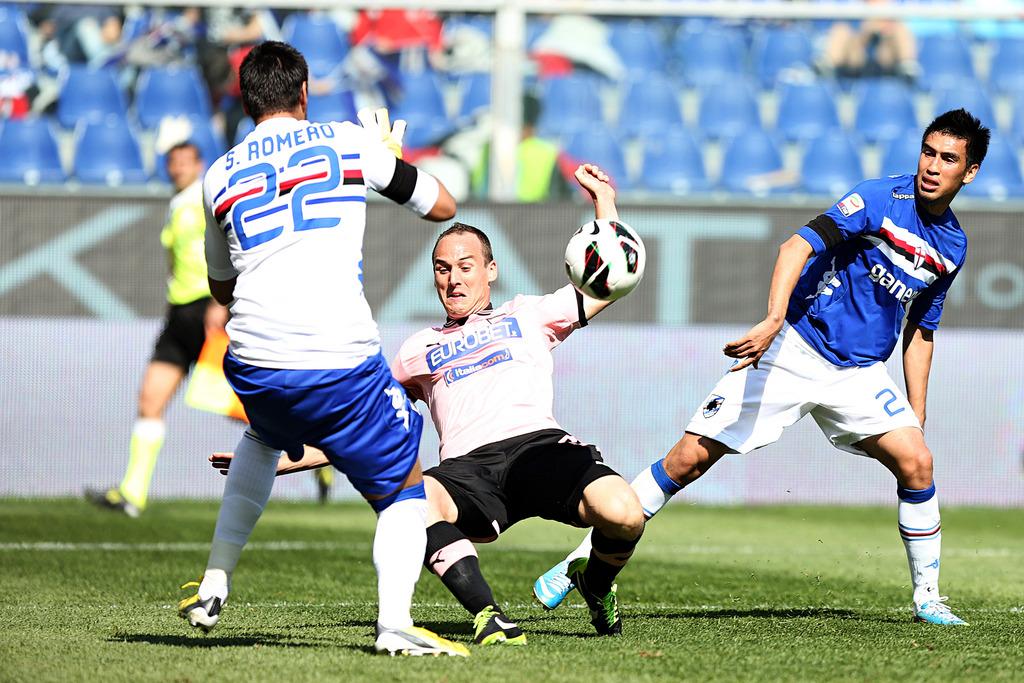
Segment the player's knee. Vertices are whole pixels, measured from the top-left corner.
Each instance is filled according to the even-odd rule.
[[[641,504],[632,489],[626,486],[624,490],[615,492],[615,494],[604,499],[601,505],[601,518],[599,523],[595,525],[606,535],[611,538],[630,540],[637,538],[643,533],[645,518]]]
[[[933,461],[931,452],[926,446],[915,450],[900,459],[899,465],[904,484],[910,488],[926,488],[931,485],[933,477]]]

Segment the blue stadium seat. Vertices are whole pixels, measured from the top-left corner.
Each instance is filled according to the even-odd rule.
[[[936,94],[936,103],[934,114],[937,115],[953,109],[964,108],[980,119],[982,123],[994,130],[996,126],[996,120],[991,98],[980,86],[972,82],[963,82],[952,88],[942,90]]]
[[[290,15],[285,19],[282,29],[284,40],[292,45],[302,53],[307,62],[311,76],[315,78],[324,78],[332,75],[339,69],[349,50],[347,35],[343,35],[338,26],[329,15],[317,14],[296,13]]]
[[[627,85],[619,112],[618,131],[627,138],[641,137],[648,134],[680,127],[683,123],[677,91],[667,77],[659,74],[651,74],[643,78],[638,78]]]
[[[109,117],[101,121],[83,122],[76,131],[74,174],[82,183],[114,186],[145,183],[148,178],[144,169],[139,145],[134,133],[126,120],[115,117]]]
[[[623,144],[614,133],[603,126],[592,124],[589,129],[579,130],[568,138],[565,148],[566,153],[579,163],[594,163],[601,167],[610,177],[617,190],[627,190],[633,187],[628,174],[623,151]]]
[[[408,126],[404,141],[405,146],[411,148],[422,148],[436,144],[453,132],[454,128],[448,117],[440,85],[435,74],[431,71],[416,72],[402,72],[402,94],[391,112],[391,120],[402,119],[407,120]]]
[[[315,122],[346,121],[357,122],[357,115],[353,94],[347,91],[320,95],[311,95],[308,99],[307,120]]]
[[[235,145],[239,144],[246,136],[254,130],[255,125],[252,119],[248,117],[244,117],[239,123],[236,128],[235,137],[233,141]]]
[[[731,82],[728,87],[712,87],[704,90],[699,101],[698,126],[704,136],[713,139],[728,139],[743,131],[753,128],[759,128],[761,124],[757,100],[752,89],[742,82]]]
[[[883,155],[880,172],[882,176],[902,174],[916,174],[921,152],[921,130],[915,128],[906,130],[903,134],[893,137],[889,142]]]
[[[826,195],[838,198],[864,179],[863,167],[857,150],[843,130],[832,130],[811,141],[808,145],[803,156],[801,173],[803,189],[809,193]]]
[[[110,69],[95,69],[82,65],[71,65],[64,80],[57,104],[57,119],[63,128],[73,129],[79,122],[102,119],[109,115],[121,118],[126,118],[127,110],[125,99],[116,81],[116,73]]]
[[[668,61],[668,53],[657,23],[646,20],[634,19],[624,22],[612,22],[610,36],[610,44],[624,65],[628,76],[666,72]]]
[[[965,40],[956,34],[938,34],[926,36],[921,40],[918,51],[918,60],[922,68],[922,72],[918,82],[919,87],[929,91],[953,87],[964,81],[973,81],[976,77],[969,46]]]
[[[66,178],[60,159],[57,142],[49,121],[42,118],[26,118],[5,121],[0,129],[0,159],[4,159],[0,166],[0,182],[33,185],[40,184],[63,183]]]
[[[873,79],[859,84],[855,89],[856,111],[854,128],[868,143],[885,143],[902,134],[907,130],[917,128],[917,123],[912,92],[906,84],[896,79]]]
[[[214,130],[208,119],[191,119],[192,131],[188,138],[189,142],[196,144],[206,167],[208,167],[226,152],[226,145],[222,135]],[[155,176],[163,182],[169,182],[166,166],[166,156],[158,153],[155,163]]]
[[[677,129],[663,136],[648,139],[644,145],[642,168],[639,184],[646,190],[682,195],[707,191],[710,189],[700,148],[692,136],[685,131]]]
[[[759,127],[749,129],[735,136],[726,147],[723,159],[719,184],[723,189],[747,195],[764,196],[777,191],[790,189],[791,184],[758,177],[779,173],[785,169],[776,141]]]
[[[597,81],[593,78],[583,75],[573,75],[542,80],[541,101],[541,111],[538,124],[538,130],[542,136],[561,137],[595,122],[604,123],[602,103],[597,91]]]
[[[462,79],[461,90],[461,99],[459,111],[459,120],[467,124],[476,116],[489,109],[491,101],[491,75],[487,72],[474,72],[468,74]]]
[[[786,141],[807,141],[818,137],[828,131],[840,127],[836,104],[836,92],[821,81],[812,83],[790,84],[782,85],[776,128]]]
[[[755,38],[752,48],[752,62],[755,66],[755,72],[763,88],[773,88],[783,71],[793,69],[804,71],[810,71],[813,57],[813,47],[809,36],[803,29],[790,27],[770,27],[762,30]]]
[[[742,35],[736,30],[718,27],[713,27],[703,31],[682,31],[678,34],[674,44],[674,50],[680,65],[679,71],[685,84],[691,87],[705,88],[717,86],[738,78],[744,71],[744,61],[746,48]]]
[[[989,84],[994,91],[1001,94],[1014,94],[1024,92],[1024,37],[1015,36],[1001,38],[997,43],[995,54],[990,65]]]
[[[17,57],[17,65],[29,66],[28,44],[26,31],[27,25],[23,14],[18,9],[0,7],[0,55],[13,55]]]
[[[1003,137],[995,133],[991,139],[987,154],[978,173],[973,182],[964,187],[963,194],[969,197],[996,200],[1014,199],[1024,197],[1024,179],[1022,179],[1019,152]]]
[[[195,68],[173,66],[149,68],[141,74],[136,89],[136,112],[140,125],[147,130],[156,128],[164,116],[208,117],[211,115],[209,94],[199,73]]]
[[[1024,90],[1015,96],[1012,105],[1011,121],[1010,130],[1011,138],[1017,145],[1024,145]]]

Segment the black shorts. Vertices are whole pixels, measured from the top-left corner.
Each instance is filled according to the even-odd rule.
[[[186,373],[197,360],[205,340],[204,320],[206,311],[211,299],[206,297],[187,304],[168,306],[164,327],[156,342],[151,360],[169,363],[181,367]]]
[[[462,456],[448,459],[423,473],[441,483],[453,500],[458,510],[457,528],[472,539],[490,539],[519,521],[532,517],[539,517],[580,527],[587,526],[579,519],[578,508],[585,488],[594,480],[617,473],[602,462],[601,454],[595,446],[582,444],[562,430],[547,429],[485,445]]]

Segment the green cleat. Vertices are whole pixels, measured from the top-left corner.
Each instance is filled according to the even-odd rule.
[[[489,605],[476,614],[474,618],[475,637],[474,642],[480,645],[494,645],[503,643],[510,645],[526,645],[526,636],[516,624],[508,620],[505,616],[497,607]]]
[[[572,581],[587,604],[591,615],[591,622],[599,635],[622,635],[622,622],[618,611],[617,590],[617,585],[612,585],[610,591],[603,596],[594,594],[588,590],[583,579],[583,575],[588,563],[588,558],[578,558],[569,563],[566,574]]]
[[[86,500],[99,508],[122,513],[131,518],[137,518],[141,515],[142,509],[138,506],[131,503],[123,496],[117,488],[111,488],[106,490],[102,490],[87,488],[84,492],[84,496]]]

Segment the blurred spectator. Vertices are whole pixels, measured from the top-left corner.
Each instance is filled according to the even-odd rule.
[[[22,39],[16,38],[22,31],[17,25],[20,21],[16,18],[13,12],[5,16],[4,10],[0,7],[0,22],[6,22],[5,36],[11,36],[11,40],[0,46],[0,118],[19,118],[28,113],[30,102],[29,93],[35,81],[35,75],[28,61],[27,47]]]
[[[625,67],[611,45],[608,27],[600,21],[591,17],[574,15],[559,15],[552,19],[549,25],[533,44],[531,56],[537,61],[539,76],[544,77],[563,75],[571,72],[578,66],[585,67],[612,80],[621,80],[625,73]]]
[[[48,66],[56,73],[67,64],[87,64],[91,66],[105,66],[119,58],[123,15],[119,7],[108,5],[42,5],[36,10],[41,36],[46,44],[43,49]]]
[[[522,135],[516,151],[516,202],[532,203],[569,198],[573,193],[567,178],[572,176],[576,163],[563,154],[557,145],[536,135],[536,125],[539,118],[541,106],[539,98],[529,93],[523,99],[523,118]],[[486,197],[488,190],[490,157],[488,144],[484,149],[472,177],[473,194],[478,197]]]
[[[825,51],[819,66],[826,74],[847,78],[899,76],[912,80],[918,75],[917,48],[914,34],[904,22],[894,19],[868,19],[858,22],[834,22],[827,35]],[[869,4],[881,4],[889,0],[869,0]]]

